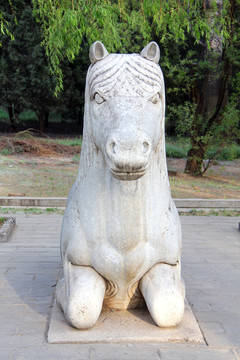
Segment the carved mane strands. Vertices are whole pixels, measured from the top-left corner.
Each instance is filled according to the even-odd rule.
[[[107,57],[91,66],[89,73],[89,86],[90,92],[93,96],[96,89],[100,91],[107,96],[111,97],[117,94],[121,96],[122,83],[128,83],[129,96],[136,96],[136,92],[140,96],[147,96],[152,94],[156,91],[161,91],[163,87],[163,76],[160,67],[155,63],[145,59],[137,54],[128,55],[110,54]]]

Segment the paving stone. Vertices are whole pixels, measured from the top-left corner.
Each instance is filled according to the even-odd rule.
[[[240,360],[240,348],[237,348],[236,351],[236,355],[239,357],[236,359]]]
[[[8,314],[14,316],[19,314],[20,313],[25,313],[26,309],[26,305],[24,304],[17,305],[13,304],[5,304],[4,306],[0,306],[0,315],[2,316]]]
[[[11,349],[7,349],[1,348],[0,353],[0,359],[3,360],[12,360],[12,358],[13,350]]]
[[[231,349],[211,349],[207,347],[203,348],[180,348],[169,350],[162,349],[161,352],[161,356],[159,360],[212,360],[237,360],[237,358],[233,350]]]
[[[13,349],[17,348],[28,347],[33,347],[43,345],[45,342],[44,332],[42,331],[35,335],[31,334],[18,334],[6,335],[2,335],[0,339],[0,349],[5,346],[7,345],[8,347]],[[1,349],[0,352],[0,359],[2,360],[1,357]]]
[[[32,348],[30,347],[17,350],[14,351],[13,355],[11,360],[70,360],[68,359],[75,360],[98,360],[92,357],[95,351],[95,347],[86,345],[76,346],[73,343],[71,346],[67,345],[55,345],[38,347]],[[101,358],[104,359],[105,354],[100,355],[104,357]],[[110,360],[114,360],[113,358]],[[145,360],[149,358],[145,358]]]
[[[223,346],[234,347],[240,346],[240,338],[239,333],[240,327],[238,327],[238,332],[230,332],[225,330],[224,325],[219,321],[215,321],[217,322],[200,322],[200,326],[202,330],[208,345],[210,346],[221,347]]]
[[[237,360],[237,358],[233,351],[229,349],[216,349],[184,347],[175,346],[174,348],[165,347],[153,344],[144,346],[139,344],[121,345],[107,345],[105,344],[87,345],[82,344],[77,346],[75,345],[63,345],[54,345],[33,349],[28,348],[15,351],[11,360],[43,360],[47,359],[56,360],[66,360],[70,358],[73,360],[150,360],[226,360]]]
[[[0,360],[53,360],[57,359],[86,360],[156,360],[240,360],[240,289],[239,285],[240,271],[240,236],[237,228],[239,220],[235,218],[223,217],[181,217],[183,232],[183,275],[186,283],[187,297],[209,346],[199,345],[167,343],[149,344],[94,344],[90,345],[70,344],[47,344],[45,335],[56,281],[60,266],[59,238],[62,216],[28,215],[20,214],[16,215],[17,225],[9,243],[1,243],[0,250]]]

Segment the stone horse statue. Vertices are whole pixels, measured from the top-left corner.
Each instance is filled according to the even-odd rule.
[[[113,309],[128,309],[139,306],[145,301],[151,315],[156,324],[161,327],[177,326],[182,319],[184,311],[184,287],[181,277],[181,228],[178,214],[171,196],[166,163],[164,130],[165,110],[165,92],[163,75],[159,66],[160,52],[158,45],[154,42],[149,43],[140,54],[109,54],[103,44],[98,41],[91,46],[90,53],[91,64],[86,78],[84,129],[80,165],[77,179],[70,192],[62,224],[61,239],[61,250],[64,272],[64,277],[59,283],[57,289],[57,301],[64,313],[69,324],[80,329],[90,328],[95,324],[104,306]]]

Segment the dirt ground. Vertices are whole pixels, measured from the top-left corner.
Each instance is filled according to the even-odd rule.
[[[0,196],[25,196],[44,197],[49,196],[64,197],[68,195],[69,191],[75,180],[77,175],[80,152],[80,146],[61,145],[55,141],[50,141],[34,136],[32,132],[26,131],[23,138],[19,132],[16,136],[4,136],[0,137]],[[240,198],[240,160],[230,162],[226,161],[220,161],[210,167],[203,177],[197,178],[184,174],[185,159],[168,159],[167,160],[170,177],[170,182],[173,198]]]
[[[212,165],[202,177],[193,177],[183,173],[186,161],[185,159],[168,159],[168,168],[177,171],[177,176],[171,176],[170,179],[172,194],[174,198],[204,198],[209,199],[213,198],[230,199],[240,199],[240,160],[230,161],[219,161]]]
[[[49,196],[64,197],[68,195],[70,189],[76,178],[78,169],[78,160],[77,155],[54,154],[53,155],[43,156],[38,156],[29,154],[13,155],[6,156],[0,155],[0,196],[27,196],[42,197]],[[176,172],[176,176],[170,176],[170,182],[173,198],[219,198],[240,199],[240,160],[232,162],[222,161],[210,167],[203,177],[199,178],[192,177],[183,173],[186,159],[168,159],[168,168],[174,172]]]
[[[72,156],[63,157],[57,156],[52,157],[15,155],[13,156],[0,156],[0,196],[21,196],[46,197],[51,196],[62,197],[67,196],[72,185],[73,184],[77,174],[78,165],[73,160]]]

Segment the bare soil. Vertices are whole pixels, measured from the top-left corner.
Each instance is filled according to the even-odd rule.
[[[174,169],[177,173],[176,177],[170,175],[170,181],[173,198],[204,198],[209,199],[213,198],[240,199],[240,160],[230,161],[219,161],[212,165],[202,177],[194,177],[184,173],[186,159],[167,159],[168,167],[170,170]]]
[[[55,196],[63,197],[68,195],[70,189],[76,178],[78,169],[78,161],[76,161],[76,154],[80,154],[80,147],[63,145],[34,139],[16,139],[7,143],[0,142],[0,149],[6,149],[6,145],[15,149],[25,149],[19,154],[7,155],[0,155],[0,196],[34,196],[38,197]],[[167,161],[170,174],[175,174],[175,176],[170,176],[170,182],[173,198],[207,198],[211,199],[218,198],[240,199],[240,159],[232,162],[220,161],[210,167],[206,173],[200,178],[193,177],[183,173],[186,159],[168,159]]]
[[[0,151],[6,150],[12,154],[16,154],[20,153],[23,154],[27,154],[31,156],[56,156],[60,154],[63,155],[73,155],[81,152],[80,146],[75,146],[65,145],[59,144],[53,141],[49,141],[49,142],[45,139],[41,139],[31,136],[31,138],[23,139],[16,137],[6,137],[0,137]]]

